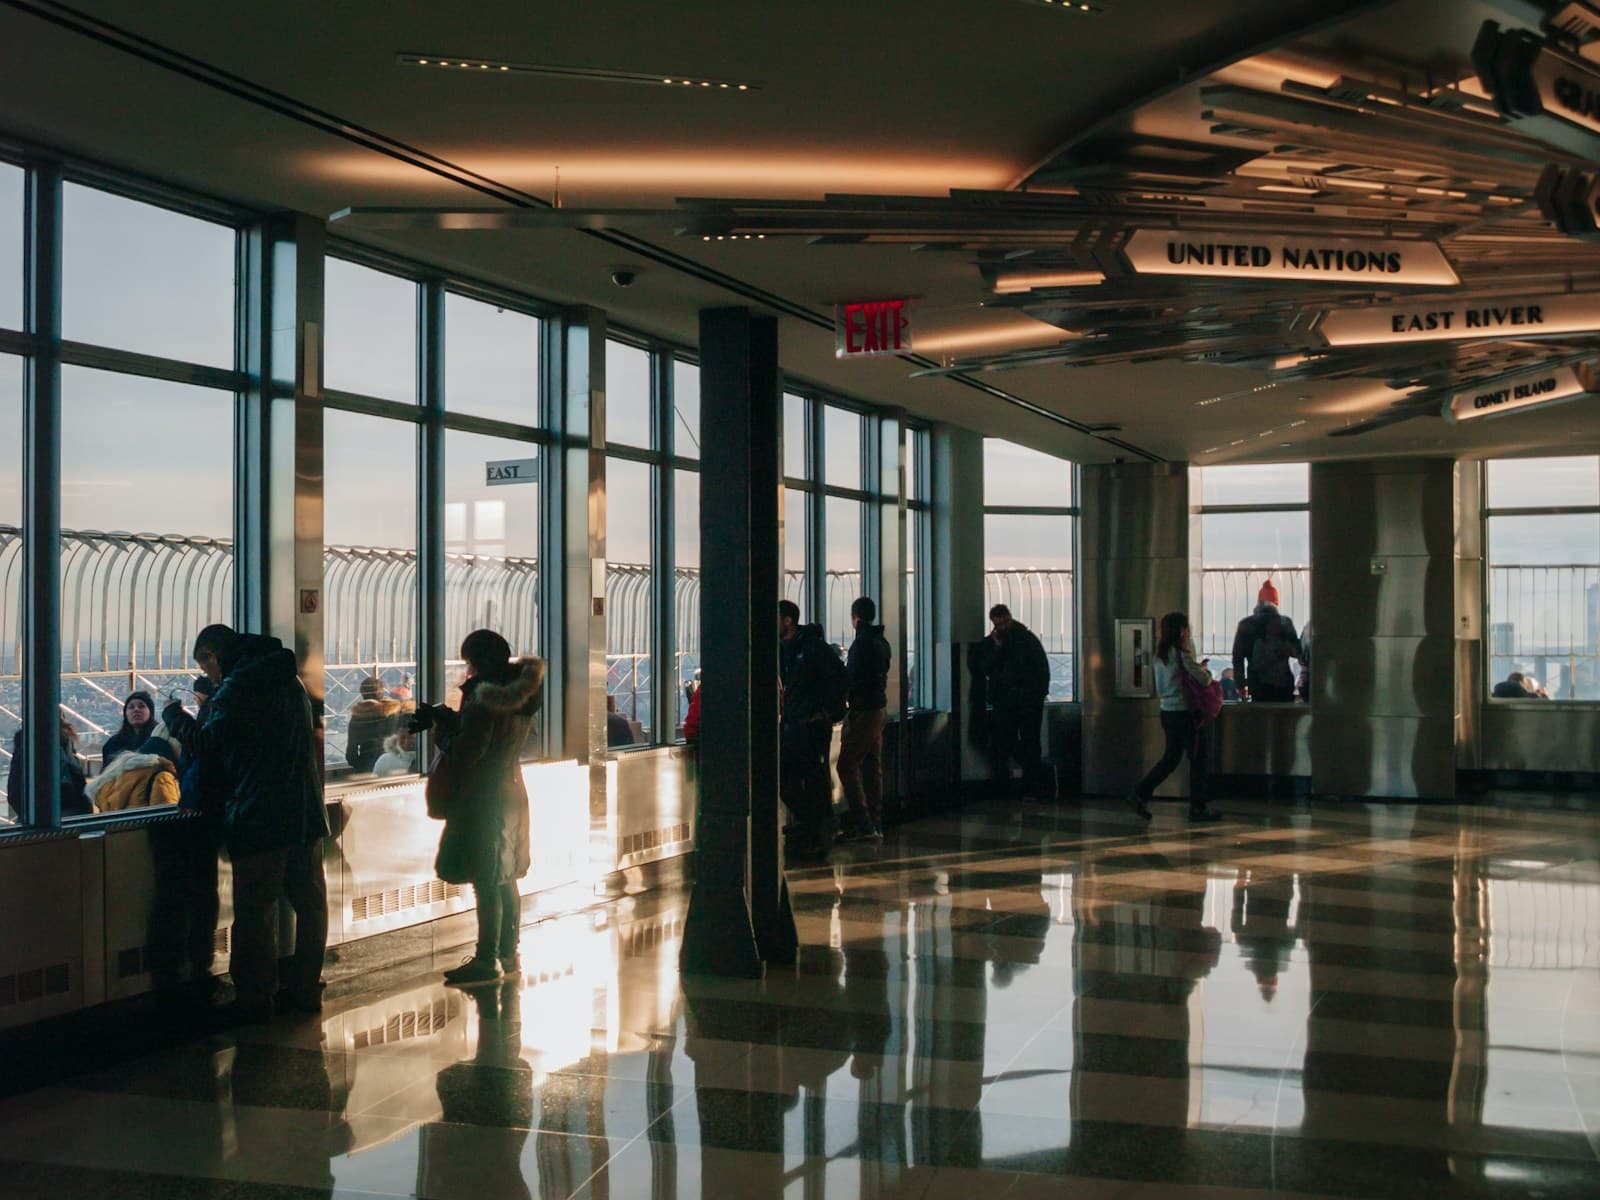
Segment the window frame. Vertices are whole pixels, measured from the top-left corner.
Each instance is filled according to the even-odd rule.
[[[1479,655],[1482,689],[1479,699],[1481,704],[1512,710],[1525,707],[1543,710],[1554,704],[1576,710],[1600,710],[1600,699],[1557,697],[1496,698],[1491,693],[1495,684],[1494,669],[1492,606],[1493,594],[1492,521],[1498,517],[1594,516],[1600,522],[1600,502],[1590,505],[1520,505],[1501,507],[1492,507],[1488,478],[1490,461],[1515,461],[1521,457],[1586,459],[1593,462],[1596,473],[1600,475],[1600,454],[1577,454],[1569,455],[1542,453],[1535,455],[1480,460],[1477,465],[1479,473],[1481,560],[1481,632]]]

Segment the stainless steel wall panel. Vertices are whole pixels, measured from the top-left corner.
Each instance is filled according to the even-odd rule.
[[[1325,634],[1319,624],[1316,633],[1316,668],[1313,674],[1317,710],[1335,720],[1357,717],[1454,717],[1454,639],[1442,637],[1358,637],[1338,631]]]
[[[1313,715],[1308,705],[1227,705],[1212,734],[1214,751],[1212,768],[1216,773],[1229,775],[1311,776],[1311,734]]]
[[[1083,772],[1086,791],[1097,794],[1126,794],[1161,756],[1166,745],[1157,710],[1134,702],[1122,702],[1125,707],[1119,711],[1083,715]],[[1186,762],[1155,792],[1158,797],[1174,798],[1188,796],[1188,768]]]
[[[1313,464],[1311,500],[1312,507],[1313,565],[1341,557],[1404,556],[1451,556],[1454,542],[1454,501],[1450,462],[1438,460],[1431,471],[1382,474],[1356,469],[1366,464],[1324,463]]]
[[[1185,607],[1188,594],[1189,570],[1187,557],[1095,559],[1096,569],[1090,571],[1089,560],[1085,560],[1084,582],[1080,589],[1082,630],[1085,637],[1113,637],[1115,620],[1125,617],[1148,617],[1158,620],[1163,613]]]
[[[1082,510],[1080,532],[1083,559],[1171,557],[1188,558],[1188,480],[1186,464],[1092,465],[1082,470]]]
[[[689,751],[684,747],[668,747],[616,755],[616,809],[618,816],[618,869],[685,854],[692,846],[695,795],[687,771]]]
[[[1450,557],[1384,557],[1382,574],[1372,574],[1371,556],[1341,557],[1336,553],[1332,561],[1324,562],[1314,553],[1313,594],[1329,593],[1329,605],[1337,614],[1331,628],[1318,621],[1316,627],[1318,637],[1370,619],[1373,627],[1394,636],[1454,635],[1456,579]]]
[[[1488,701],[1478,706],[1481,752],[1476,765],[1484,769],[1600,773],[1600,709],[1556,705],[1549,702],[1519,701],[1498,702]]]
[[[104,837],[104,877],[105,881],[104,938],[105,996],[109,1001],[148,991],[151,980],[143,965],[144,949],[149,941],[151,914],[155,890],[155,874],[150,845],[149,827],[110,831]]]
[[[101,921],[101,911],[85,914],[84,897],[97,889],[86,889],[79,840],[68,838],[0,846],[0,910],[8,915],[0,923],[0,979],[8,979],[7,992],[16,995],[16,1002],[0,1006],[0,1029],[24,1025],[84,1006],[84,929]]]
[[[1482,738],[1480,698],[1484,693],[1483,669],[1479,641],[1458,639],[1455,643],[1456,763],[1458,769],[1476,769],[1482,766]]]
[[[1320,713],[1311,730],[1314,785],[1317,793],[1348,797],[1449,799],[1455,796],[1455,771],[1453,755],[1454,719],[1399,717],[1330,719]]]

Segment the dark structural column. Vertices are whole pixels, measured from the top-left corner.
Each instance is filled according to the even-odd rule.
[[[793,963],[798,943],[782,871],[778,790],[778,675],[776,621],[782,553],[779,525],[782,403],[775,318],[756,316],[744,308],[703,309],[700,315],[701,389],[702,448],[701,575],[702,676],[701,797],[696,880],[689,907],[680,962],[683,972],[756,977],[765,962]]]

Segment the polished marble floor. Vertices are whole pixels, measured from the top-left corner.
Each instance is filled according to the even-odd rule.
[[[1567,811],[1506,794],[1476,807],[1228,805],[1222,824],[1191,828],[1167,805],[1147,832],[1114,810],[1029,807],[923,821],[791,876],[802,962],[761,982],[680,978],[675,967],[686,897],[675,891],[630,899],[524,929],[522,978],[468,993],[439,986],[433,963],[348,984],[321,1018],[209,1038],[0,1103],[0,1196],[45,1198],[532,1197],[996,1200],[1285,1197],[1600,1197],[1600,809]]]

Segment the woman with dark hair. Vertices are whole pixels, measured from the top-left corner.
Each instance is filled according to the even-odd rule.
[[[1162,617],[1153,667],[1156,689],[1160,699],[1160,719],[1166,742],[1164,755],[1128,795],[1127,804],[1144,820],[1152,818],[1147,804],[1155,789],[1174,771],[1186,753],[1190,759],[1189,819],[1204,822],[1220,819],[1221,814],[1206,805],[1207,748],[1185,694],[1184,673],[1201,688],[1209,686],[1212,681],[1208,668],[1196,658],[1188,620],[1182,612],[1170,612]]]
[[[519,970],[520,899],[516,883],[530,868],[529,800],[522,778],[520,753],[542,700],[543,664],[538,658],[512,659],[507,640],[490,630],[477,630],[467,636],[460,649],[467,668],[459,711],[440,705],[420,705],[409,726],[415,733],[434,726],[440,753],[429,777],[428,802],[430,815],[446,821],[436,861],[437,876],[446,882],[473,885],[477,906],[478,938],[475,954],[445,974],[445,983],[458,985],[489,984]]]
[[[156,726],[155,703],[150,693],[143,691],[133,691],[125,700],[123,706],[123,719],[120,729],[103,743],[101,750],[101,773],[105,772],[119,755],[138,750],[153,734]]]
[[[84,760],[80,753],[76,730],[63,713],[60,717],[59,740],[60,768],[60,810],[63,817],[86,816],[96,811],[86,794],[86,774]],[[26,771],[24,748],[24,732],[20,727],[14,737],[7,781],[7,802],[19,820],[31,820],[31,813],[25,811],[28,799],[24,796]]]

